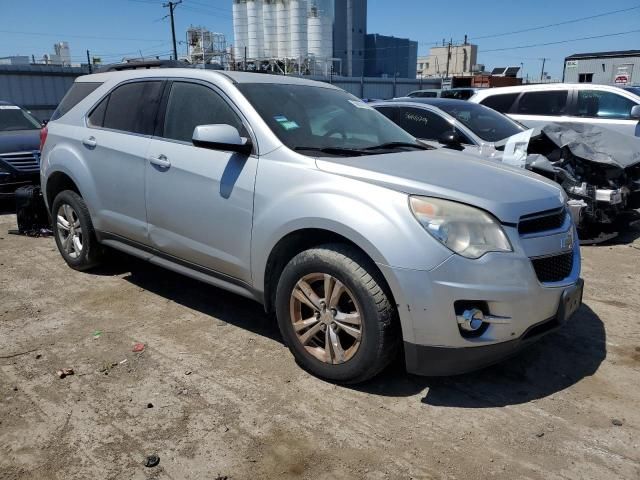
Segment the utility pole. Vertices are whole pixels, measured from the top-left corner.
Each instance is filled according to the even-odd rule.
[[[92,71],[92,64],[90,58],[90,53],[88,49],[86,51],[88,66],[89,72],[91,75]]]
[[[162,6],[165,8],[169,8],[169,13],[171,25],[172,36],[173,50],[173,54],[174,60],[178,60],[177,55],[177,48],[175,31],[174,18],[174,11],[177,6],[182,3],[182,0],[178,0],[177,2],[170,1]]]
[[[540,78],[541,83],[543,80],[544,75],[544,71],[545,65],[547,58],[542,58],[542,66]]]
[[[449,72],[451,53],[452,43],[452,39],[451,39],[448,45],[447,57],[446,72],[446,76],[445,78],[449,79]]]

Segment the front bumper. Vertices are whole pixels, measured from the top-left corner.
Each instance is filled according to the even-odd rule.
[[[558,311],[554,317],[543,321],[528,328],[523,335],[514,340],[482,346],[454,348],[420,345],[404,342],[405,359],[407,371],[414,374],[428,376],[445,376],[462,374],[483,368],[499,362],[516,354],[549,333],[559,329],[568,319],[565,310],[565,303],[561,300]],[[584,281],[581,279],[577,282],[576,287],[580,293],[579,304],[581,301]]]
[[[514,248],[513,253],[489,253],[474,261],[453,254],[440,265],[429,271],[401,269],[378,264],[388,282],[397,305],[402,328],[407,369],[411,373],[426,375],[451,375],[486,366],[514,353],[549,331],[559,327],[564,316],[561,305],[566,293],[581,288],[580,271],[580,254],[578,242],[574,243],[572,249],[557,251],[567,237],[566,225],[557,231],[541,235],[519,236],[515,229],[505,228]],[[531,260],[541,256],[572,252],[572,263],[569,275],[557,282],[540,282]],[[455,312],[459,304],[482,305],[488,315],[509,320],[504,322],[490,324],[477,336],[464,336],[458,324],[460,312]]]

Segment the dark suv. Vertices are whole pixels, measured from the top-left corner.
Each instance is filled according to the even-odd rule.
[[[0,198],[13,196],[16,189],[20,186],[39,183],[40,153],[40,134],[41,124],[27,111],[9,102],[0,101]]]

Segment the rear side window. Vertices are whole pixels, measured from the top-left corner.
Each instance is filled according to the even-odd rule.
[[[105,109],[102,126],[106,128],[145,135],[153,135],[162,91],[163,81],[144,81],[124,84],[118,87],[110,93]],[[94,121],[98,121],[102,104],[99,104],[97,108],[92,112],[91,117],[98,111]]]
[[[492,95],[479,102],[483,105],[493,109],[501,113],[506,113],[510,111],[515,101],[519,95],[519,93],[513,93],[509,94],[504,94]]]
[[[59,104],[57,109],[54,112],[50,120],[56,120],[60,118],[68,112],[80,102],[99,87],[103,84],[100,82],[75,82]]]
[[[166,111],[163,137],[187,142],[191,142],[195,127],[200,125],[219,124],[226,124],[236,127],[242,135],[243,127],[241,120],[223,98],[211,89],[203,85],[184,82],[174,82],[170,93]]]
[[[563,115],[566,111],[568,92],[567,90],[559,90],[557,91],[550,91],[530,92],[523,94],[518,104],[517,113],[525,115],[534,115],[557,116]]]
[[[629,119],[631,110],[636,103],[631,100],[619,95],[610,92],[589,90],[580,90],[578,93],[578,115],[584,117],[612,119]]]

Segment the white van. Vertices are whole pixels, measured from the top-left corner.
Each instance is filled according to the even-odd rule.
[[[640,137],[640,97],[631,91],[614,86],[587,84],[541,84],[487,89],[478,91],[469,101],[482,104],[507,115],[525,125],[533,128],[552,122],[561,123],[565,122],[594,124],[615,130],[619,132]]]

